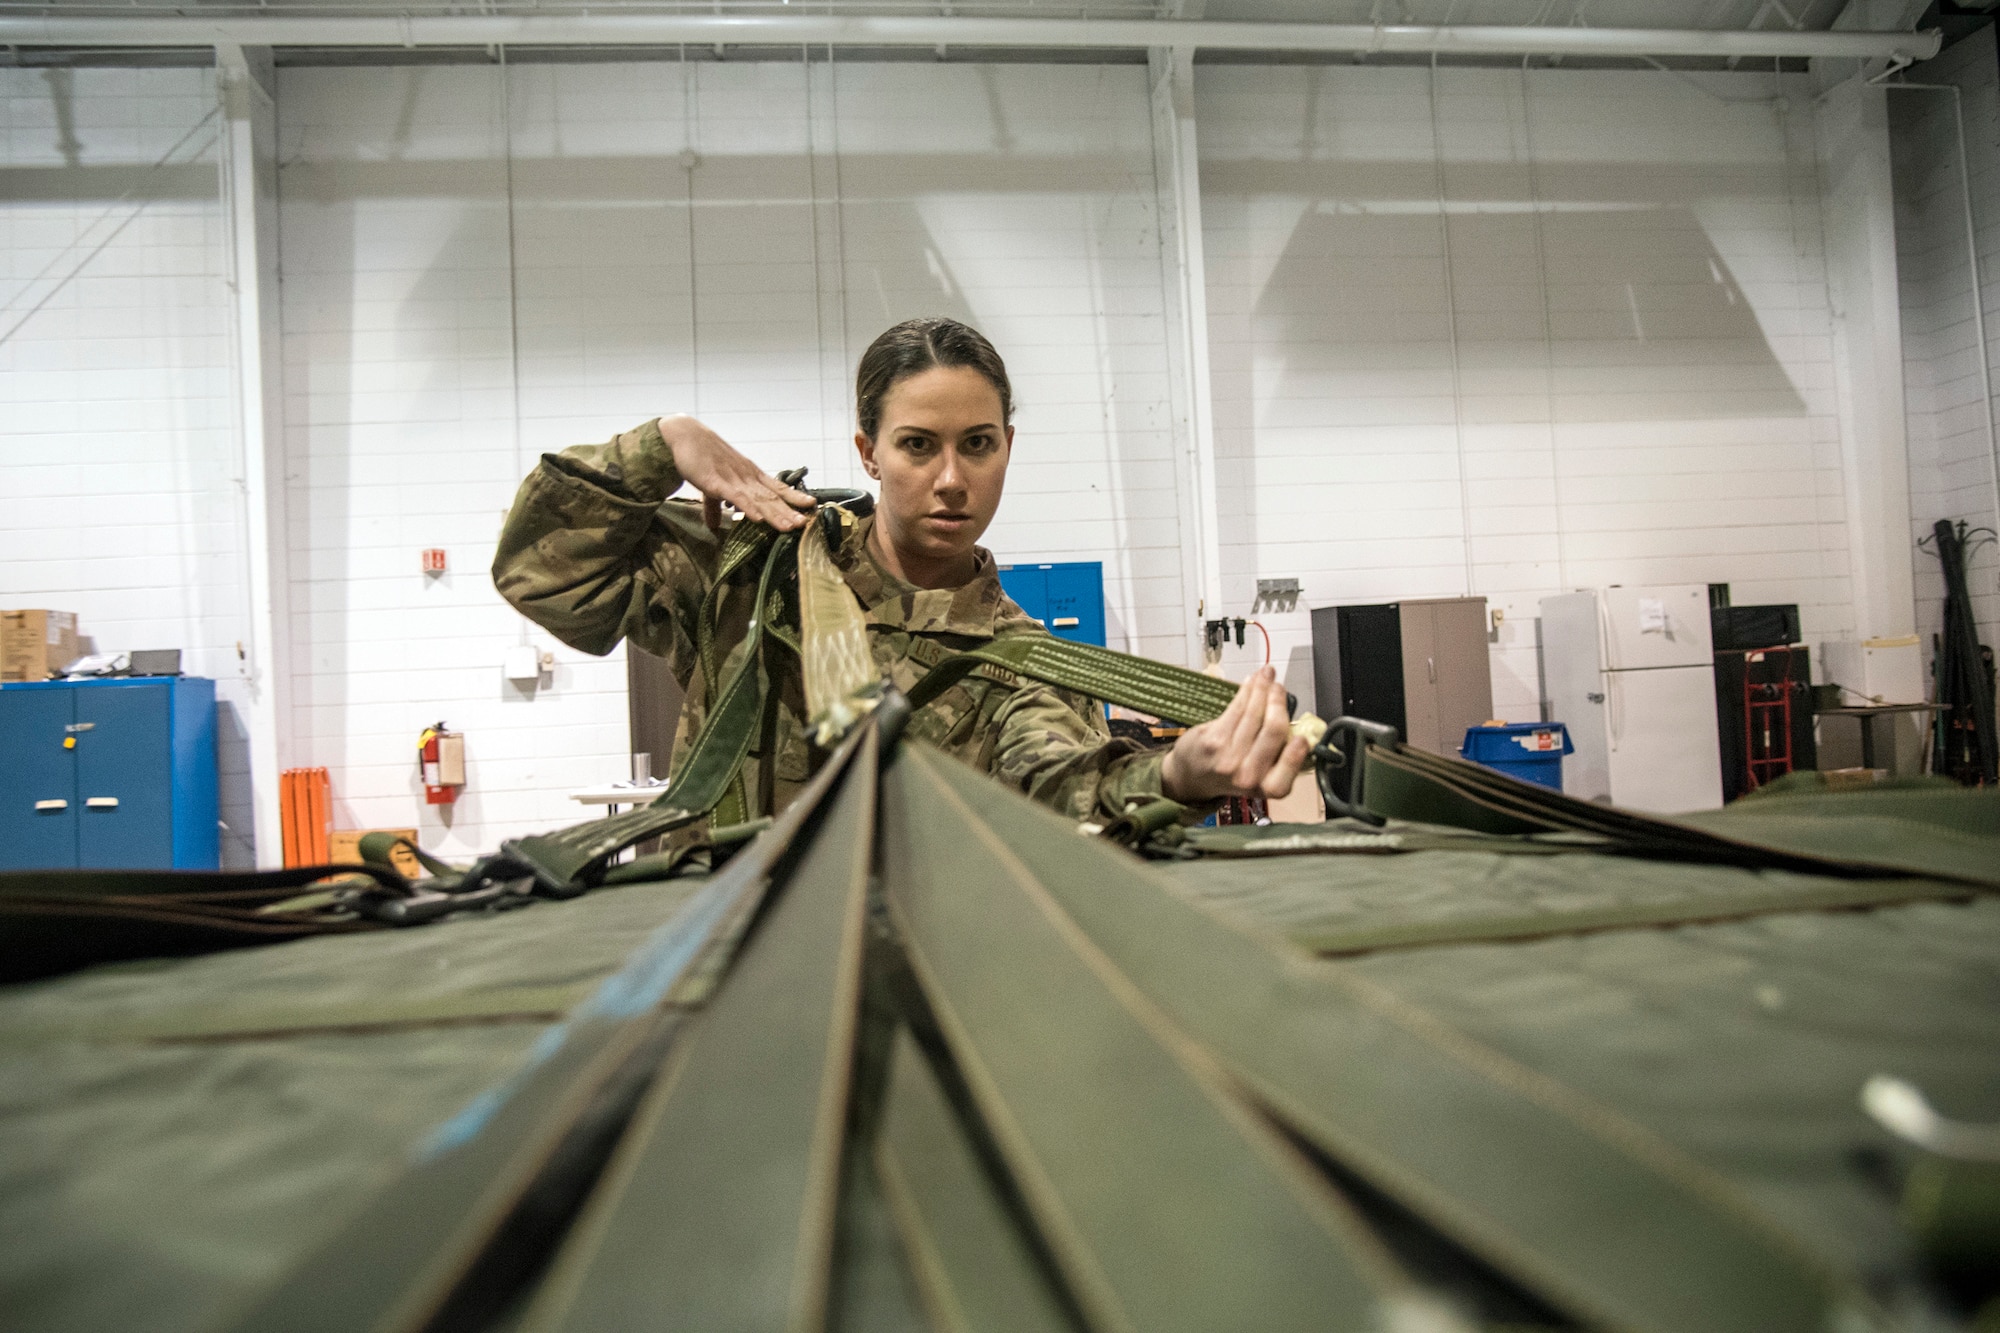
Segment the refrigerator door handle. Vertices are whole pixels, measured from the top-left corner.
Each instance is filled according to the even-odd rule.
[[[1605,672],[1605,685],[1607,713],[1607,731],[1610,751],[1616,752],[1619,748],[1622,730],[1622,711],[1620,706],[1621,684],[1618,672]]]

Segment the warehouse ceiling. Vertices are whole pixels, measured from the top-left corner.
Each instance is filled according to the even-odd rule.
[[[578,0],[250,0],[70,0],[42,4],[0,0],[0,14],[129,17],[148,15],[218,15],[413,16],[591,13],[796,13],[1058,18],[1198,18],[1239,21],[1524,26],[1565,25],[1667,29],[1748,30],[1787,27],[1797,30],[1826,30],[1848,0],[1206,0],[1046,0],[797,0]]]
[[[315,20],[409,24],[526,20],[531,24],[678,17],[724,20],[927,20],[952,25],[990,20],[1057,25],[1145,20],[1197,20],[1204,24],[1350,25],[1377,31],[1420,26],[1450,32],[1479,28],[1603,33],[1635,29],[1725,34],[1815,34],[1839,30],[1908,31],[1926,16],[1923,0],[796,0],[349,0],[63,0],[59,3],[0,0],[0,64],[185,62],[205,60],[200,32],[219,23]],[[530,35],[505,39],[510,60],[671,59],[799,59],[810,49],[811,58],[933,60],[1144,60],[1143,47],[1128,40],[1095,45],[1036,41],[1020,46],[969,31],[938,43],[872,42],[864,35],[825,41],[757,40],[713,42],[537,41]],[[274,40],[280,63],[433,63],[496,59],[493,42],[418,36],[408,41]],[[1522,52],[1397,50],[1217,49],[1203,42],[1200,59],[1235,61],[1520,64]],[[1529,61],[1581,67],[1665,66],[1689,70],[1805,68],[1799,55],[1710,55],[1687,51],[1646,54],[1573,51],[1566,54],[1529,54]],[[152,26],[123,50],[100,41],[35,42],[33,25],[78,20]],[[160,41],[161,24],[174,25],[195,39]],[[1947,11],[1978,12],[1995,6],[1976,2],[1943,5]]]

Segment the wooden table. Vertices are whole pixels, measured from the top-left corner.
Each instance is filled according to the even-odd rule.
[[[1822,708],[1816,711],[1819,717],[1852,717],[1857,719],[1860,732],[1863,767],[1872,769],[1876,767],[1875,759],[1874,720],[1883,716],[1917,713],[1934,713],[1940,711],[1940,706],[1926,703],[1911,704],[1889,704],[1852,707]]]

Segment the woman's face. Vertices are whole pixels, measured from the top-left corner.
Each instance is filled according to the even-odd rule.
[[[916,571],[943,573],[962,564],[989,525],[1001,499],[1014,430],[1004,423],[1000,394],[982,374],[968,367],[933,367],[896,382],[884,397],[877,437],[856,434],[856,444],[867,473],[880,483],[879,523],[900,559]]]

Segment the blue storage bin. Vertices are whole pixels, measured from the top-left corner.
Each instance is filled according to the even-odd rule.
[[[1519,780],[1537,784],[1558,791],[1562,791],[1562,757],[1573,752],[1574,748],[1561,722],[1472,727],[1467,730],[1461,752],[1464,758]]]

